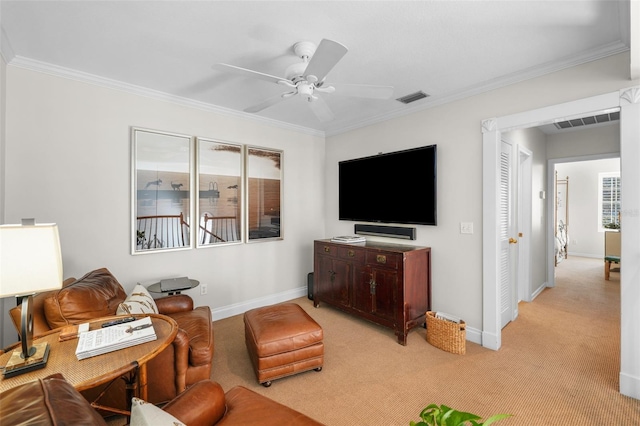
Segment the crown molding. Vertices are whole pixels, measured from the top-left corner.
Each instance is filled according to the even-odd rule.
[[[4,60],[7,65],[14,59],[15,55],[4,29],[0,24],[0,55]]]
[[[410,106],[394,112],[369,118],[352,124],[326,131],[326,136],[333,136],[392,119],[402,117],[459,100],[484,93],[535,78],[618,54],[628,52],[631,48],[622,42],[618,41],[582,53],[536,67],[532,67],[523,71],[502,76],[475,86],[470,86],[460,90],[441,95],[433,95],[421,101],[419,105]]]
[[[206,103],[103,77],[15,55],[7,64],[13,66],[73,80],[122,91],[154,99],[173,103],[229,117],[241,118],[253,122],[323,138],[337,135],[415,113],[531,79],[617,54],[629,51],[629,46],[621,42],[615,42],[583,53],[519,72],[503,76],[478,85],[468,87],[455,92],[427,98],[418,105],[411,106],[389,113],[382,114],[342,126],[330,127],[324,131],[296,125]],[[13,54],[7,41],[7,47],[9,54]]]
[[[173,103],[184,106],[229,117],[239,118],[270,126],[318,137],[325,138],[325,132],[259,116],[206,103],[127,83],[68,68],[63,67],[23,57],[18,55],[6,64],[15,67],[81,82],[124,92],[157,100]]]

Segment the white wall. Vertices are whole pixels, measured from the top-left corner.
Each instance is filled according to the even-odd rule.
[[[581,157],[592,157],[603,156],[609,154],[618,154],[620,151],[620,130],[619,121],[608,125],[575,129],[548,135],[547,140],[547,155],[548,159],[561,159]]]
[[[482,121],[488,118],[508,115],[610,92],[634,85],[628,79],[628,54],[620,54],[458,101],[424,110],[414,114],[328,138],[326,144],[326,203],[325,210],[327,235],[339,235],[353,232],[353,222],[337,220],[337,161],[430,144],[438,144],[438,227],[417,226],[418,239],[410,244],[432,247],[433,309],[446,311],[464,318],[468,326],[468,335],[483,328],[482,315]],[[473,235],[459,234],[460,222],[474,222]]]
[[[620,159],[610,159],[571,162],[556,164],[559,179],[569,178],[568,209],[569,207],[568,224],[569,245],[568,255],[602,258],[604,254],[604,233],[598,229],[598,221],[599,173],[620,171]]]
[[[34,217],[41,222],[55,222],[59,224],[65,276],[80,276],[94,268],[108,267],[128,291],[138,282],[150,284],[164,277],[188,276],[208,285],[208,294],[202,297],[197,288],[188,292],[198,305],[209,305],[217,318],[257,304],[306,295],[306,274],[313,269],[312,240],[324,237],[323,202],[324,142],[322,138],[259,124],[245,119],[225,117],[214,113],[10,66],[7,70],[6,172],[2,179],[6,186],[5,222],[16,223],[23,217]],[[284,172],[283,240],[131,256],[130,251],[130,161],[130,125],[284,150]]]

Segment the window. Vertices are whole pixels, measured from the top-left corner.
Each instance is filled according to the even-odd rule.
[[[621,198],[620,181],[620,172],[610,172],[608,173],[599,173],[599,230],[603,231],[607,229],[619,229],[620,225],[620,202]]]

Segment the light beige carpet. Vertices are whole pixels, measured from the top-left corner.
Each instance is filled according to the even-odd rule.
[[[295,300],[324,328],[325,364],[321,372],[312,371],[275,381],[269,389],[257,384],[245,347],[242,315],[214,322],[215,350],[212,377],[227,390],[236,385],[243,385],[300,411],[329,425],[408,425],[410,420],[417,420],[421,410],[430,403],[444,404],[485,417],[498,413],[511,413],[515,416],[497,424],[506,425],[640,425],[640,401],[618,394],[620,310],[619,274],[613,274],[610,281],[604,281],[602,260],[570,257],[557,267],[557,287],[543,291],[532,303],[519,303],[519,318],[503,329],[501,350],[495,352],[467,341],[465,355],[453,355],[433,347],[426,342],[426,330],[419,328],[410,332],[407,346],[399,346],[392,331],[349,316],[325,305],[316,309],[306,297]]]

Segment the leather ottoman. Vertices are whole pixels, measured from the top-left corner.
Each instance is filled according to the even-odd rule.
[[[311,370],[322,371],[324,357],[323,330],[300,306],[294,303],[286,303],[254,309],[244,313],[245,337],[246,345],[259,383],[266,387],[270,386],[272,380]]]

